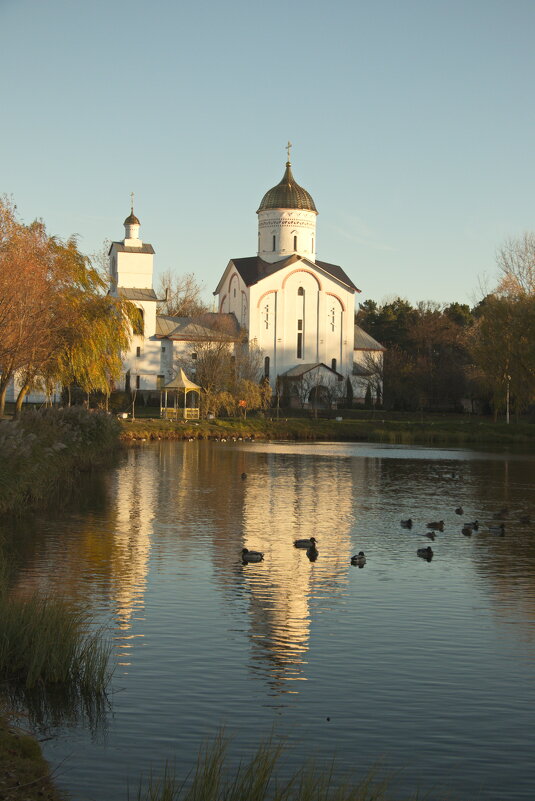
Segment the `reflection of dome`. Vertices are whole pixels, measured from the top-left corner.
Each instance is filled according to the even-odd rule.
[[[307,191],[296,183],[291,170],[291,164],[288,160],[286,164],[286,169],[283,177],[279,184],[269,190],[264,196],[258,209],[258,212],[270,209],[295,209],[311,211],[317,213],[317,209],[311,196]]]

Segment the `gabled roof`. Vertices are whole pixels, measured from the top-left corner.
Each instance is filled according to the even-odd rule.
[[[153,288],[138,288],[118,287],[117,290],[119,296],[125,299],[133,301],[157,301],[158,299]]]
[[[116,250],[120,252],[154,254],[155,252],[151,244],[147,243],[143,243],[138,247],[134,247],[126,246],[121,242],[115,242],[115,241],[111,243],[108,253],[109,256],[114,245],[116,246]]]
[[[356,324],[354,325],[354,350],[377,351],[386,351],[386,348],[378,342],[375,339]]]
[[[317,260],[313,262],[293,254],[289,257],[273,263],[267,262],[258,256],[233,259],[231,261],[240,275],[247,287],[251,286],[263,279],[296,262],[303,261],[312,268],[319,268],[319,270],[357,292],[361,292],[351,280],[340,266]],[[214,293],[218,293],[222,283],[222,279]]]
[[[329,367],[324,363],[308,363],[306,364],[298,365],[290,369],[283,374],[284,377],[295,378],[300,378],[307,373],[317,368],[323,368],[340,378],[344,378],[341,374]]]
[[[156,316],[156,336],[175,340],[190,341],[220,340],[232,342],[240,339],[240,327],[234,314],[220,313],[206,313],[195,317],[177,317],[162,315]]]

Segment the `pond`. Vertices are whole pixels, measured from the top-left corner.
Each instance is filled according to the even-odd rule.
[[[337,770],[362,776],[374,765],[392,773],[397,798],[419,789],[431,799],[532,799],[535,785],[535,540],[533,524],[519,522],[528,513],[535,519],[535,457],[522,454],[357,444],[162,442],[129,449],[118,467],[82,486],[78,508],[31,520],[32,531],[19,538],[15,593],[48,592],[64,595],[73,606],[87,608],[112,639],[116,664],[109,707],[98,717],[54,714],[39,727],[46,758],[58,769],[58,781],[79,801],[121,799],[134,795],[140,772],[159,771],[167,759],[183,777],[191,770],[201,744],[225,728],[231,761],[236,763],[269,736],[285,738],[287,745],[282,771],[291,770],[311,757],[318,764],[336,758]],[[316,537],[319,556],[314,563],[292,545],[295,538]],[[504,537],[487,529],[502,506],[508,508]],[[264,562],[243,565],[240,558],[242,547],[265,551]],[[444,519],[444,530],[430,543],[426,523]],[[478,519],[483,525],[469,537],[461,534],[462,523]],[[365,567],[351,566],[350,556],[363,549],[367,556]],[[416,556],[417,549],[431,544],[435,555],[430,562]],[[414,519],[411,531],[400,527],[401,518]]]

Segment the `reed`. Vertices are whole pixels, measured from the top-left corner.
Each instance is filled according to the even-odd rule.
[[[340,781],[333,762],[325,770],[312,765],[305,765],[287,778],[281,779],[277,777],[276,769],[285,746],[268,741],[261,743],[249,761],[242,764],[234,771],[228,771],[225,766],[227,745],[223,735],[218,735],[212,744],[201,749],[193,775],[183,780],[178,779],[174,770],[167,763],[161,776],[156,778],[152,773],[145,783],[140,782],[137,793],[137,801],[389,801],[389,777],[377,778],[373,770],[362,779],[352,779]],[[414,801],[422,797],[415,793],[411,797]]]
[[[73,610],[60,600],[45,599],[34,596],[27,599],[10,598],[3,587],[0,596],[0,678],[5,681],[19,684],[27,689],[38,687],[63,686],[76,689],[82,696],[91,697],[103,694],[111,678],[111,671],[109,667],[111,645],[106,644],[101,632],[90,630],[90,620],[84,612]]]

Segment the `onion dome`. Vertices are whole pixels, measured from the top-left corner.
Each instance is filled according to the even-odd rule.
[[[133,208],[132,207],[130,215],[126,218],[123,224],[123,225],[127,226],[128,225],[140,225],[140,223],[139,219],[135,216],[133,212]]]
[[[309,192],[297,184],[293,176],[291,169],[291,161],[286,162],[286,169],[283,177],[279,184],[269,190],[264,196],[256,213],[270,209],[296,209],[309,211],[317,213],[314,202]]]

